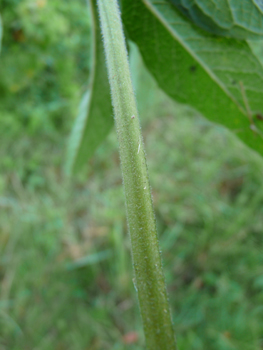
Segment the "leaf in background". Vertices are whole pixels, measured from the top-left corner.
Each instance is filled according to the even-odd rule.
[[[94,0],[90,0],[90,11],[92,16],[93,28],[93,66],[89,89],[84,95],[80,105],[78,117],[76,119],[69,141],[68,148],[66,169],[68,173],[73,173],[79,170],[88,160],[93,154],[96,149],[105,138],[113,125],[113,113],[111,103],[110,89],[108,79],[103,45],[99,23],[96,1]]]
[[[215,34],[224,36],[233,37],[241,39],[256,38],[263,36],[263,4],[262,0],[218,0],[214,1],[208,0],[170,0],[177,8],[191,19],[195,24],[204,29]]]
[[[130,38],[137,44],[147,67],[163,90],[176,101],[190,105],[194,107],[210,120],[225,126],[237,134],[245,143],[258,152],[263,156],[263,143],[261,131],[255,131],[256,127],[250,121],[253,115],[248,115],[248,107],[254,114],[263,112],[263,68],[247,43],[225,38],[218,38],[208,34],[191,23],[167,0],[123,0],[123,19]]]

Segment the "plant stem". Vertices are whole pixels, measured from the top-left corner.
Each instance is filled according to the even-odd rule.
[[[129,229],[132,246],[132,252],[135,280],[143,323],[147,348],[151,350],[175,350],[176,346],[171,317],[162,267],[154,213],[153,208],[144,149],[135,97],[132,85],[124,36],[117,0],[97,0],[103,37],[113,104],[117,131],[126,201],[126,206]]]

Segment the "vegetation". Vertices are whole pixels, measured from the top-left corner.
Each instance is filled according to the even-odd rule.
[[[62,53],[53,51],[51,58],[58,63],[50,73],[41,68],[27,85],[17,91],[11,92],[7,71],[13,72],[13,82],[18,83],[26,77],[27,67],[21,64],[29,57],[24,42],[17,42],[12,35],[11,23],[18,21],[20,8],[31,1],[0,1],[5,8],[3,15],[5,33],[1,60],[0,169],[0,279],[0,350],[39,349],[43,350],[64,349],[143,349],[144,343],[139,313],[136,303],[136,292],[133,284],[122,187],[115,132],[111,134],[73,183],[69,183],[62,170],[64,164],[66,139],[71,128],[77,104],[86,87],[86,74],[89,70],[89,35],[89,24],[84,3],[38,2],[38,10],[61,15],[71,34],[59,38],[54,48],[67,47],[64,52],[70,52],[69,64]],[[137,89],[154,202],[166,277],[179,349],[244,350],[262,348],[262,244],[262,160],[246,148],[224,129],[209,123],[190,109],[174,103],[160,91],[139,60],[137,67]],[[29,47],[35,52],[37,62],[42,56],[43,43],[36,41]],[[14,62],[17,52],[26,56]],[[45,34],[50,23],[45,24],[42,29]],[[71,40],[77,40],[70,50]],[[22,23],[23,19],[27,12],[20,14]],[[60,13],[64,5],[68,10]],[[36,25],[31,30],[36,33]],[[56,67],[66,65],[61,70]]]
[[[1,8],[4,31],[1,59],[0,104],[3,128],[16,133],[13,121],[14,116],[19,121],[16,125],[20,133],[23,128],[25,132],[34,136],[45,131],[48,137],[53,132],[61,130],[66,123],[73,119],[80,94],[80,88],[84,90],[87,83],[90,66],[90,21],[86,7],[85,1],[76,1],[73,5],[59,0],[52,1],[52,4],[45,0],[32,1],[28,0],[19,1],[1,0]]]

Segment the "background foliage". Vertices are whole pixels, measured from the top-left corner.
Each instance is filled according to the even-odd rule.
[[[0,350],[36,349],[41,350],[66,350],[143,349],[143,337],[132,277],[123,195],[116,138],[114,131],[73,182],[69,183],[62,170],[65,157],[65,146],[82,94],[86,90],[90,64],[90,24],[85,2],[45,1],[0,1],[4,26],[4,38],[0,69],[0,265]],[[179,349],[240,350],[262,350],[263,314],[262,226],[263,214],[262,161],[222,128],[210,124],[190,109],[174,103],[161,92],[143,66],[137,54],[132,56],[132,68],[142,120],[142,125],[149,162],[149,171],[168,287],[178,341]]]
[[[79,96],[79,87],[86,83],[89,70],[90,53],[89,20],[84,0],[72,3],[56,0],[51,2],[46,0],[33,1],[29,0],[18,1],[1,0],[1,8],[3,20],[4,32],[1,62],[0,97],[1,113],[7,124],[14,112],[19,126],[28,132],[35,133],[44,128],[46,132],[58,130],[71,118],[75,111],[75,104]],[[14,127],[13,122],[5,126]]]

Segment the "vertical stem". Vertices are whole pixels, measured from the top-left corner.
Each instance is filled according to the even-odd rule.
[[[126,208],[132,248],[132,252],[135,280],[143,323],[147,348],[151,350],[176,350],[175,341],[165,283],[163,274],[155,219],[147,170],[146,160],[135,98],[132,85],[122,25],[117,0],[97,0],[104,43],[115,118],[115,122],[117,130],[126,201]]]

